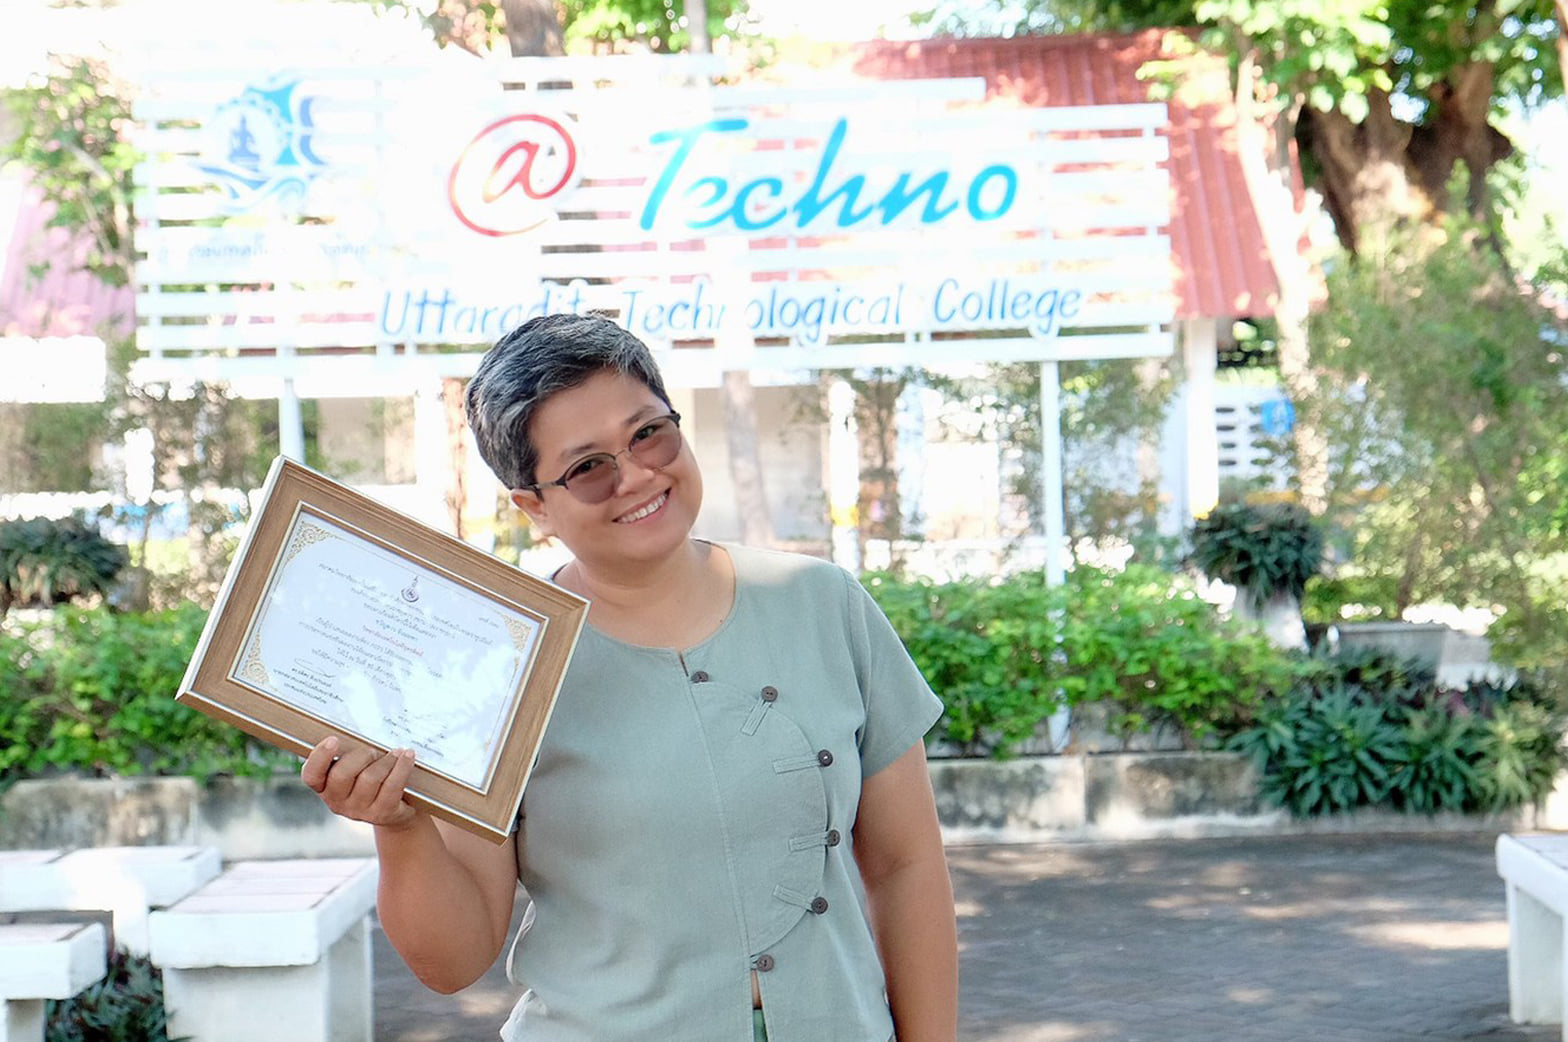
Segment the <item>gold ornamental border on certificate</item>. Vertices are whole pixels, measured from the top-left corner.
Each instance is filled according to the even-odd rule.
[[[284,545],[302,511],[350,530],[407,561],[416,569],[456,582],[505,609],[538,619],[542,624],[531,663],[526,666],[511,697],[510,722],[503,732],[486,786],[481,790],[416,763],[407,791],[408,801],[497,843],[510,833],[566,668],[587,616],[587,600],[413,519],[292,460],[278,456],[268,473],[260,504],[235,555],[176,697],[197,709],[300,757],[328,735],[338,735],[346,746],[379,746],[283,701],[240,679],[256,663],[240,657],[273,575],[290,549]]]

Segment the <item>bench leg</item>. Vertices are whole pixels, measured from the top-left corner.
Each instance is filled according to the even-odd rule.
[[[45,1035],[45,1002],[41,999],[0,1000],[0,1042],[43,1042]]]
[[[373,1042],[373,978],[370,918],[365,916],[352,926],[329,950],[326,957],[331,978],[328,1013],[330,1036],[333,1042]]]
[[[1508,971],[1511,1020],[1525,1024],[1550,1024],[1563,1022],[1563,997],[1568,981],[1564,974],[1563,950],[1565,937],[1563,919],[1525,891],[1511,885],[1507,889],[1507,910],[1509,929]]]
[[[305,966],[258,967],[163,968],[163,979],[170,1037],[188,1036],[192,1042],[325,1042],[372,1042],[373,1008],[370,935],[367,916],[348,930],[317,963]]]

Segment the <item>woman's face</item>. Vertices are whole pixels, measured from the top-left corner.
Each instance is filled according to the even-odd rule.
[[[584,565],[613,569],[629,564],[656,561],[686,544],[702,503],[702,480],[694,457],[684,441],[673,463],[654,470],[642,465],[626,450],[634,435],[651,421],[669,414],[670,409],[652,390],[635,378],[608,369],[546,400],[535,412],[528,431],[540,458],[534,478],[541,483],[556,480],[586,456],[597,453],[615,454],[619,471],[614,493],[602,503],[583,503],[564,487],[551,486],[532,491],[513,490],[512,499],[546,534],[558,537]]]

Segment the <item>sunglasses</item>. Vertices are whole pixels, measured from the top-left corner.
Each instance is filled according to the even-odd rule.
[[[674,462],[681,450],[682,436],[679,427],[680,415],[672,411],[641,426],[635,431],[627,448],[618,453],[597,453],[584,457],[573,464],[556,480],[521,486],[525,490],[540,493],[545,487],[561,486],[581,503],[594,504],[605,502],[613,496],[619,483],[619,456],[624,453],[644,468],[660,469]]]

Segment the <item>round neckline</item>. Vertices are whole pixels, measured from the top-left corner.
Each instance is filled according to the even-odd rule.
[[[587,620],[583,625],[584,631],[594,634],[598,639],[624,649],[680,659],[700,651],[716,640],[730,628],[742,605],[743,591],[739,558],[734,545],[707,539],[696,540],[726,554],[730,561],[733,577],[733,597],[728,611],[715,629],[699,642],[684,648],[662,645],[644,645],[626,641],[611,635]]]

